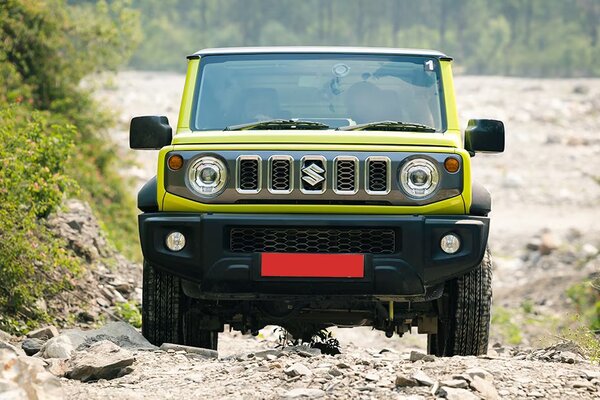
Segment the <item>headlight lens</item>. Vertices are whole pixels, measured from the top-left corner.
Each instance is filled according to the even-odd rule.
[[[423,198],[428,196],[436,190],[439,182],[439,174],[436,166],[430,161],[426,159],[417,158],[409,161],[400,169],[400,179],[401,187],[408,196],[414,198]]]
[[[168,249],[174,252],[177,252],[181,250],[185,247],[186,241],[185,237],[182,233],[175,231],[176,232],[172,232],[167,236],[166,241],[166,245]]]
[[[225,164],[220,160],[214,157],[205,156],[199,159],[192,164],[188,172],[188,178],[192,189],[199,195],[205,197],[213,197],[219,194],[225,186],[227,175],[227,170]]]

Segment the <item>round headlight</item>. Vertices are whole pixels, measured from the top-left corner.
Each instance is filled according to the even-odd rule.
[[[227,176],[227,170],[225,164],[220,160],[214,157],[207,156],[199,159],[190,166],[188,173],[188,177],[191,188],[200,196],[209,197],[213,197],[219,194],[223,189],[225,185]]]
[[[400,169],[400,181],[402,188],[409,197],[418,198],[423,198],[428,196],[436,190],[439,182],[439,174],[436,166],[430,160],[418,158],[409,161]]]

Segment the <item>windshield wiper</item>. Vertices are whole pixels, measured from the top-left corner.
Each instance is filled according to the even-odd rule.
[[[318,122],[303,120],[295,120],[291,119],[287,120],[283,119],[274,119],[270,120],[267,120],[242,124],[229,126],[224,129],[226,131],[248,130],[263,129],[275,130],[296,129],[306,130],[309,129],[331,129],[328,125]]]
[[[344,131],[380,130],[403,131],[436,132],[436,129],[429,126],[416,123],[406,123],[398,121],[376,121],[378,122],[373,122],[361,124],[350,126],[345,126],[337,128],[337,130]]]

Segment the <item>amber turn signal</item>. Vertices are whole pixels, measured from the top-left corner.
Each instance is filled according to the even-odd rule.
[[[181,156],[177,154],[170,156],[168,159],[168,165],[171,170],[178,170],[182,168],[183,164],[183,160],[182,156]]]
[[[450,157],[448,157],[444,162],[444,166],[447,171],[451,173],[454,173],[458,171],[460,166],[459,162],[456,158]]]

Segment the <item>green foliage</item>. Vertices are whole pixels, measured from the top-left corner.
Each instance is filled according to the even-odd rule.
[[[0,328],[14,330],[27,329],[9,315],[22,315],[32,320],[48,318],[33,306],[39,297],[50,296],[69,287],[69,279],[80,271],[79,261],[64,249],[64,243],[49,232],[41,218],[46,216],[61,203],[65,190],[74,187],[74,183],[65,173],[64,167],[68,162],[75,132],[73,126],[50,123],[45,115],[39,112],[31,113],[21,105],[0,111],[0,215],[0,310],[7,310],[7,315],[0,316]]]
[[[137,328],[141,328],[142,323],[142,319],[140,305],[134,302],[130,301],[128,302],[120,303],[115,306],[116,314],[126,322]]]
[[[565,76],[600,75],[600,55],[599,38],[600,2],[593,0],[566,2],[562,0],[440,0],[426,1],[394,0],[135,0],[133,5],[141,11],[145,40],[131,59],[131,65],[139,69],[166,69],[183,70],[183,56],[205,47],[267,45],[354,45],[437,48],[455,57],[459,68],[469,73],[482,74],[503,74],[533,76]]]
[[[114,69],[126,61],[141,38],[137,13],[130,8],[128,0],[73,2],[62,0],[5,0],[0,7],[0,145],[0,326],[15,331],[23,331],[51,318],[36,308],[35,303],[38,298],[48,298],[69,287],[69,282],[81,269],[80,261],[67,251],[61,239],[54,237],[46,227],[44,219],[59,206],[66,193],[79,195],[90,202],[119,248],[137,249],[135,208],[126,183],[119,177],[116,153],[105,135],[112,122],[110,116],[93,101],[90,92],[81,87],[82,78],[100,71]]]
[[[575,307],[578,314],[580,315],[587,327],[593,331],[600,332],[600,279],[588,280],[574,285],[569,288],[566,293],[569,299],[571,299]]]
[[[495,307],[492,314],[492,318],[491,322],[493,327],[498,330],[498,331],[509,344],[514,345],[519,345],[522,341],[522,334],[518,324],[513,319],[513,313],[508,309],[501,307]]]
[[[577,327],[566,330],[563,334],[564,338],[578,345],[592,362],[599,363],[600,361],[600,337],[583,327]]]

